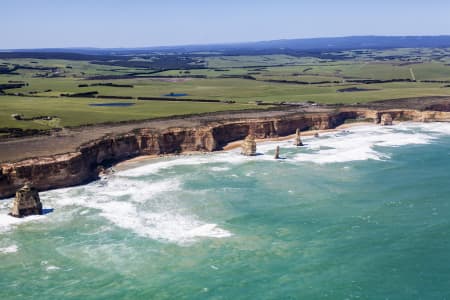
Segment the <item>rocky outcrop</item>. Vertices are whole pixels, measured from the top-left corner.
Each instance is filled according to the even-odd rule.
[[[32,182],[35,187],[41,191],[56,188],[78,185],[97,179],[100,171],[104,168],[121,161],[141,155],[180,153],[188,151],[200,151],[209,152],[219,150],[230,142],[244,139],[252,131],[256,138],[263,138],[285,136],[295,133],[296,129],[303,130],[330,129],[340,125],[349,119],[374,120],[379,124],[383,114],[387,113],[395,120],[432,121],[450,121],[450,112],[405,110],[393,110],[379,111],[364,109],[352,108],[326,113],[295,113],[273,118],[249,119],[217,122],[211,121],[195,128],[172,128],[160,131],[148,128],[136,129],[126,134],[118,135],[109,135],[80,146],[75,152],[45,157],[32,158],[12,163],[4,163],[0,165],[0,198],[10,197],[27,182]]]
[[[301,138],[300,129],[298,128],[297,127],[296,131],[294,143],[295,146],[303,146],[303,144]]]
[[[247,156],[252,156],[256,155],[256,143],[255,138],[253,134],[249,134],[244,140],[242,143],[241,148],[242,146],[241,154]]]
[[[383,126],[389,126],[393,124],[393,122],[391,114],[387,113],[385,113],[381,115],[380,124]]]
[[[16,196],[14,200],[12,209],[9,215],[16,217],[23,217],[31,215],[42,215],[42,204],[37,190],[28,183],[26,183],[23,187],[16,192]]]
[[[275,150],[275,154],[274,157],[275,159],[279,159],[280,157],[280,148],[278,145]]]

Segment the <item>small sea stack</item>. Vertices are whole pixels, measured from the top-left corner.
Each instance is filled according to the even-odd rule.
[[[385,114],[382,114],[380,120],[380,124],[383,126],[388,126],[393,125],[393,120],[391,114],[387,113],[383,113]]]
[[[247,156],[255,156],[256,154],[256,144],[255,137],[251,132],[245,139],[242,144],[242,147],[241,154]]]
[[[297,127],[296,132],[295,140],[294,142],[295,146],[303,146],[302,139],[301,141],[300,129],[298,128]]]
[[[42,215],[43,211],[42,209],[42,205],[37,189],[33,188],[30,183],[26,183],[23,187],[18,190],[15,197],[10,215],[15,217],[19,217],[19,218],[31,215]]]
[[[275,150],[275,154],[274,157],[275,159],[279,159],[280,157],[279,156],[280,152],[280,148],[278,145]]]

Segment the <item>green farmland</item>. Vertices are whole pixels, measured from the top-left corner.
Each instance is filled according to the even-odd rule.
[[[393,49],[389,50],[344,51],[339,53],[331,53],[324,57],[297,57],[286,55],[223,56],[217,55],[182,58],[175,61],[172,57],[170,63],[176,67],[164,68],[164,62],[155,65],[155,58],[130,57],[125,62],[30,58],[0,59],[0,128],[44,129],[110,122],[149,119],[159,117],[219,111],[265,108],[282,103],[311,102],[332,104],[337,103],[348,104],[413,97],[450,96],[450,67],[448,57],[450,49]],[[102,103],[108,105],[115,102],[118,106],[91,106]],[[50,116],[49,120],[39,118],[44,116]],[[20,115],[20,120],[11,116]],[[130,102],[129,106],[119,105]],[[208,99],[212,102],[200,102]],[[266,106],[256,106],[262,103]]]
[[[76,98],[66,98],[62,99],[43,97],[14,97],[6,96],[1,98],[3,102],[0,112],[0,116],[2,127],[12,128],[33,129],[46,129],[58,127],[70,127],[89,124],[149,119],[169,116],[213,112],[218,111],[247,109],[256,107],[255,105],[243,104],[232,105],[221,103],[199,103],[177,102],[149,101],[140,101],[134,100],[120,101],[120,103],[130,103],[134,105],[125,107],[92,106],[89,104],[102,104],[112,102],[107,100]],[[41,120],[26,120],[40,116],[52,116],[56,117],[49,121]],[[11,114],[20,112],[25,120],[17,121],[11,118]]]

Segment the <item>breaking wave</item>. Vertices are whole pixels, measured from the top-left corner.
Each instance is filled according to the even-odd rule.
[[[18,251],[18,246],[14,244],[15,245],[11,245],[6,247],[0,247],[0,253],[6,254],[15,253]]]
[[[130,230],[141,236],[157,240],[182,244],[191,243],[202,237],[219,238],[231,236],[229,232],[220,228],[215,224],[204,222],[184,207],[181,199],[170,194],[181,190],[181,182],[177,179],[169,179],[152,182],[140,180],[135,178],[126,178],[120,171],[117,176],[113,176],[104,182],[100,181],[81,187],[57,190],[45,193],[44,198],[54,203],[55,207],[79,206],[95,210],[100,215],[119,228]],[[84,210],[82,214],[88,214]]]
[[[317,138],[304,136],[305,147],[295,147],[291,141],[264,142],[258,145],[258,151],[261,155],[250,157],[241,156],[238,149],[220,153],[174,157],[155,160],[133,168],[117,172],[106,179],[83,186],[46,192],[40,194],[45,206],[54,208],[56,212],[79,212],[73,218],[82,218],[96,213],[115,226],[131,231],[140,236],[161,241],[179,244],[187,244],[195,242],[202,238],[219,238],[230,237],[232,233],[222,228],[215,222],[206,221],[210,216],[206,212],[200,213],[191,205],[195,196],[184,197],[187,193],[184,184],[188,179],[192,180],[192,169],[183,166],[205,166],[202,170],[213,173],[217,176],[234,176],[236,166],[255,161],[273,161],[273,152],[276,145],[280,146],[286,163],[297,164],[307,162],[320,164],[337,163],[366,160],[389,160],[389,147],[396,147],[431,143],[437,138],[450,135],[450,123],[405,123],[389,127],[366,125],[324,134]],[[37,221],[55,221],[56,217],[36,216],[19,219],[6,215],[12,202],[8,200],[0,202],[0,233],[4,233],[23,223]],[[10,253],[18,250],[13,245],[0,248],[0,253]],[[247,175],[251,176],[251,170],[245,170]],[[180,173],[177,168],[185,168]]]

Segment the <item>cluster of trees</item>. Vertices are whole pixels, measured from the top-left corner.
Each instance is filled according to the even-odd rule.
[[[370,89],[355,87],[351,87],[349,88],[338,89],[337,92],[352,92],[369,91],[374,91],[379,89]]]
[[[14,73],[18,68],[17,66],[13,66],[11,67],[8,65],[0,65],[0,74],[17,74],[19,73]]]
[[[22,82],[11,82],[11,81],[8,83],[0,84],[0,94],[4,94],[5,93],[4,90],[8,89],[12,89],[21,88],[28,85],[28,83]]]
[[[12,89],[21,88],[28,85],[28,83],[22,82],[19,82],[15,83],[10,83],[0,84],[0,90],[8,89]]]
[[[98,93],[98,91],[91,91],[87,92],[75,93],[70,94],[68,93],[64,93],[59,96],[63,97],[82,97],[91,98],[95,98]]]
[[[374,79],[347,79],[346,82],[351,83],[374,84],[386,83],[397,82],[414,82],[413,80],[408,78],[407,79],[403,79],[401,78],[399,79],[382,80]]]

